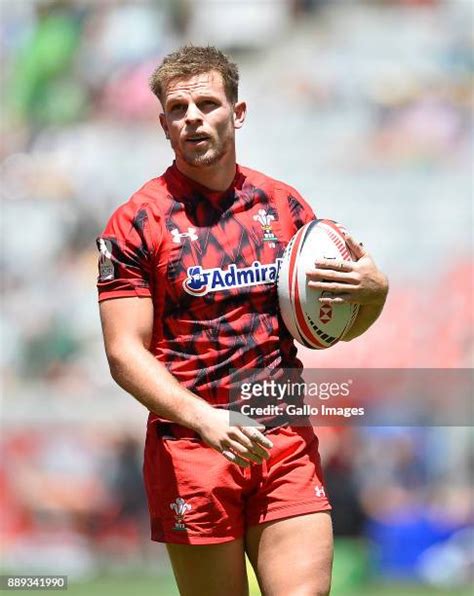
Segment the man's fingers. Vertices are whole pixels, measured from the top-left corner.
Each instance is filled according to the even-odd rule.
[[[233,463],[234,463],[241,466],[242,467],[247,468],[251,466],[250,462],[242,458],[233,452],[229,449],[225,449],[221,451],[221,452],[224,457]]]
[[[255,443],[269,449],[273,448],[273,443],[261,432],[257,428],[253,427],[239,427],[242,432],[250,439]]]
[[[329,296],[321,296],[318,300],[319,303],[324,304],[333,304],[354,303],[358,303],[355,299],[348,294],[333,294]]]
[[[225,450],[229,449],[235,454],[240,457],[244,458],[245,460],[249,460],[260,465],[263,461],[264,457],[260,455],[255,453],[253,450],[249,449],[241,443],[240,443],[238,438],[234,439],[230,438],[225,442],[228,443],[228,448],[226,445]]]
[[[367,252],[361,243],[356,241],[353,236],[349,234],[345,236],[346,242],[354,256],[358,260],[363,256],[367,254]]]
[[[348,272],[352,271],[354,266],[353,262],[342,260],[334,259],[319,259],[315,261],[315,267],[318,269],[328,269],[336,271],[344,272]]]
[[[353,270],[348,272],[339,270],[325,269],[311,269],[306,271],[306,275],[309,281],[316,281],[320,280],[323,281],[327,280],[331,281],[348,282],[356,282],[358,273]]]
[[[234,438],[242,444],[246,449],[254,454],[262,460],[264,459],[268,459],[270,455],[266,450],[257,443],[250,438],[240,429],[236,429]]]
[[[316,281],[309,281],[307,285],[312,288],[323,291],[326,291],[334,293],[350,293],[351,291],[355,291],[360,288],[356,285],[334,282]]]

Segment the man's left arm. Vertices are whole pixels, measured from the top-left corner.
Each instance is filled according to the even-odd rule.
[[[360,307],[357,318],[348,333],[343,337],[343,341],[349,341],[362,334],[376,321],[383,309],[388,291],[388,279],[377,267],[373,259],[363,246],[355,241],[351,236],[347,235],[345,239],[356,260],[352,262],[341,260],[320,260],[315,262],[315,268],[307,272],[309,286],[328,293],[319,299],[321,304],[359,303]]]

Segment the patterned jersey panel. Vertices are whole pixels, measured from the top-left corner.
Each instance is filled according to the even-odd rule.
[[[97,240],[97,247],[99,251],[99,273],[97,285],[100,301],[111,298],[152,295],[153,267],[153,261],[161,243],[161,218],[150,198],[149,193],[138,191],[129,201],[118,208],[111,217],[101,236]]]
[[[152,296],[155,307],[155,329],[151,350],[173,375],[189,389],[215,405],[227,405],[232,379],[229,369],[257,368],[300,367],[293,341],[282,324],[277,307],[276,280],[284,248],[296,230],[315,215],[294,189],[247,168],[238,168],[233,184],[226,192],[216,193],[184,177],[173,164],[163,176],[150,182],[112,217],[102,237],[103,242],[115,242],[111,247],[109,259],[114,265],[114,279],[105,279],[109,270],[103,263],[99,289],[100,299],[130,295]],[[144,212],[141,218],[137,225],[137,214]]]

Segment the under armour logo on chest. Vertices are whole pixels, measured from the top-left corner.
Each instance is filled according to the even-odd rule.
[[[172,240],[175,244],[180,244],[182,238],[188,238],[191,240],[197,240],[198,238],[195,228],[192,227],[188,227],[188,231],[180,233],[178,229],[175,229],[171,230]]]

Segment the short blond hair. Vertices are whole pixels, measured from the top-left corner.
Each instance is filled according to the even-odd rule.
[[[171,80],[193,76],[212,71],[216,71],[221,74],[227,98],[234,105],[238,99],[238,92],[239,74],[237,65],[218,49],[213,46],[200,46],[186,45],[175,52],[168,54],[154,71],[150,78],[150,89],[163,105],[167,86]]]

